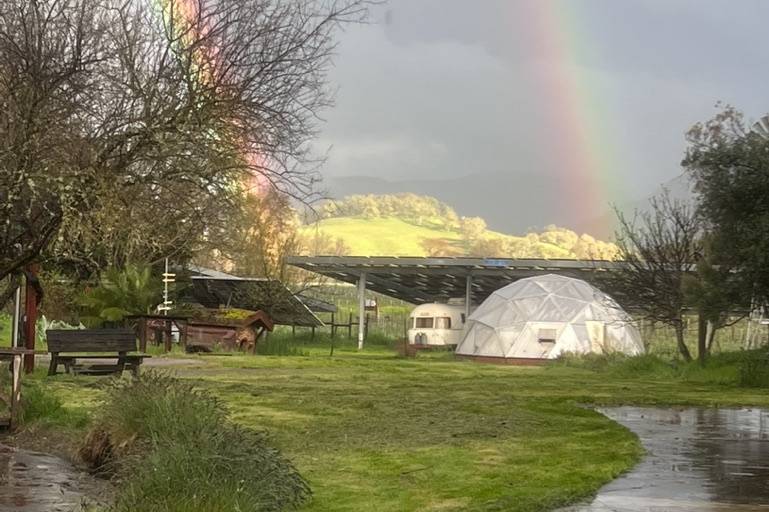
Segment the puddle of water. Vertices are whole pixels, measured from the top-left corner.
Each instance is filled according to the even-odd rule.
[[[648,453],[640,463],[629,472],[601,488],[592,503],[562,509],[571,512],[626,512],[630,511],[651,512],[673,511],[678,512],[708,511],[713,512],[769,512],[769,411],[757,409],[704,409],[700,408],[670,409],[621,407],[600,409],[603,414],[625,426],[638,435]]]
[[[0,510],[18,512],[70,512],[84,510],[83,506],[92,502],[85,499],[85,489],[96,484],[91,482],[92,477],[78,470],[66,461],[49,455],[17,449],[0,444]]]

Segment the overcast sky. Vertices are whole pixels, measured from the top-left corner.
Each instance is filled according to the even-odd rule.
[[[728,0],[394,0],[373,10],[372,24],[348,27],[341,33],[335,68],[329,73],[333,88],[337,88],[336,107],[328,112],[318,145],[331,148],[325,176],[376,176],[391,179],[452,177],[490,172],[541,173],[556,179],[573,170],[561,154],[570,149],[566,140],[582,132],[581,144],[589,145],[598,168],[590,171],[597,187],[611,194],[639,197],[681,173],[678,166],[684,147],[683,133],[693,122],[711,117],[716,101],[731,103],[755,119],[768,110],[766,100],[769,75],[769,0]],[[577,107],[573,114],[563,113],[563,105]]]

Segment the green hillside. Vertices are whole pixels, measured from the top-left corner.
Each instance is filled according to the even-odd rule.
[[[318,223],[317,229],[335,239],[342,239],[348,248],[350,254],[365,256],[383,255],[398,256],[424,256],[428,253],[422,245],[425,240],[434,239],[444,239],[450,244],[461,248],[461,238],[460,233],[431,226],[418,226],[394,217],[372,219],[349,217],[338,218],[324,219]],[[304,234],[310,236],[317,228],[313,225],[304,228]]]
[[[612,259],[616,253],[616,247],[585,234],[580,235],[567,229],[550,226],[540,233],[530,233],[520,236],[508,235],[486,229],[484,219],[460,217],[450,207],[430,197],[403,194],[375,196],[351,196],[341,201],[326,204],[320,209],[321,221],[300,228],[306,254],[320,255],[401,256],[455,256],[586,259]]]

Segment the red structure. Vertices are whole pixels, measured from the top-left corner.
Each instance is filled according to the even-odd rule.
[[[124,318],[127,327],[131,327],[135,329],[139,340],[139,348],[140,352],[146,352],[148,342],[157,345],[163,344],[165,351],[168,352],[172,349],[172,331],[175,326],[180,336],[179,341],[182,347],[186,347],[189,317],[183,316],[159,315],[129,315]]]
[[[191,321],[188,325],[188,333],[187,350],[195,352],[210,352],[217,348],[232,351],[237,350],[254,353],[259,339],[267,331],[272,331],[274,326],[272,318],[263,311],[257,311],[240,322],[236,321],[227,322],[205,321]]]
[[[40,267],[36,264],[30,264],[25,271],[25,279],[26,283],[25,292],[25,313],[24,332],[25,348],[30,351],[34,351],[36,338],[36,327],[38,308],[39,304],[42,299],[42,290],[38,280],[37,275]],[[34,352],[24,354],[24,372],[31,373],[34,369]]]

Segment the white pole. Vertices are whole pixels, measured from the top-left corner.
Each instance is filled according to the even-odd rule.
[[[358,285],[358,350],[362,350],[364,342],[365,326],[365,302],[366,280],[366,275],[364,271],[360,275]]]
[[[472,275],[468,274],[466,277],[466,283],[465,306],[465,322],[469,320],[472,297]]]
[[[11,347],[15,348],[18,347],[19,341],[19,335],[21,316],[21,285],[16,290],[15,295],[13,315],[12,320]]]
[[[164,308],[163,313],[166,317],[168,313],[168,309],[167,309],[169,301],[168,300],[168,284],[169,262],[167,256],[165,259],[164,283],[163,302]]]
[[[163,304],[159,307],[163,312],[163,314],[167,316],[170,309],[173,303],[169,299],[169,283],[175,283],[175,273],[169,273],[169,262],[168,258],[165,258],[165,270],[163,274],[164,291],[163,292]]]

